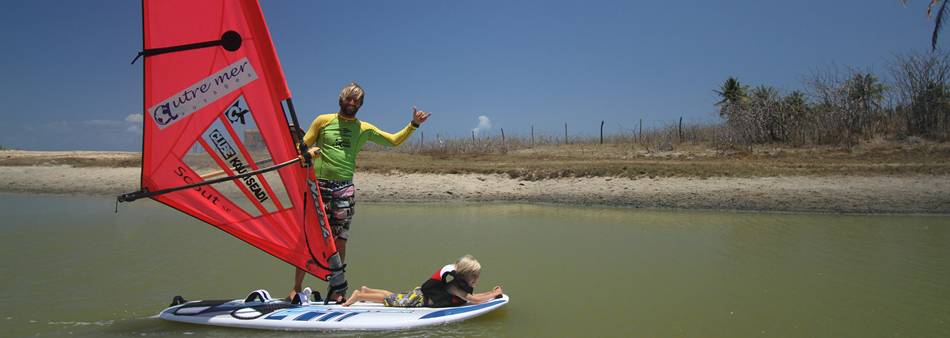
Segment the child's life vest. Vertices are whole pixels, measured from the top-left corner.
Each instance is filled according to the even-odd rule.
[[[468,294],[473,293],[473,288],[462,278],[457,275],[456,269],[454,264],[449,264],[436,271],[430,278],[423,283],[421,287],[425,300],[424,304],[431,307],[447,307],[464,305],[467,301],[448,292],[448,286],[454,285]]]

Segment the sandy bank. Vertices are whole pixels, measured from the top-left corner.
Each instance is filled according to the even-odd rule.
[[[430,201],[434,202],[461,201],[473,202],[486,201],[539,202],[581,205],[605,205],[644,208],[662,208],[867,213],[950,213],[950,176],[881,176],[722,178],[699,179],[674,177],[647,179],[607,178],[563,178],[532,181],[513,179],[501,175],[459,174],[384,174],[362,173],[356,176],[359,201],[370,202]],[[0,166],[0,191],[7,192],[114,195],[138,189],[139,168],[74,167],[66,166]]]

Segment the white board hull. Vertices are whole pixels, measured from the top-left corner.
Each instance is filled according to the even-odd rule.
[[[358,303],[348,307],[318,303],[311,303],[305,306],[293,305],[283,301],[255,302],[246,302],[242,300],[212,302],[191,302],[166,308],[158,315],[162,319],[179,322],[207,325],[261,329],[284,330],[385,330],[404,329],[449,323],[476,317],[499,308],[508,303],[509,299],[506,294],[501,297],[481,304],[444,308],[403,308],[387,307],[374,303]]]

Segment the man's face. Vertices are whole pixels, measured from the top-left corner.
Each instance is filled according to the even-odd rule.
[[[340,113],[347,116],[354,116],[362,105],[362,100],[357,98],[356,96],[350,96],[343,99],[339,102],[340,106]]]

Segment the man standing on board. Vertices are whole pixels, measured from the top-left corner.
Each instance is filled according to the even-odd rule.
[[[329,222],[341,260],[345,260],[346,247],[351,220],[355,212],[355,189],[352,179],[357,156],[366,140],[385,146],[398,146],[407,140],[415,130],[421,126],[431,114],[412,107],[412,120],[401,130],[394,134],[388,133],[365,121],[361,121],[355,117],[364,100],[364,90],[355,82],[344,86],[339,95],[339,113],[318,115],[305,134],[304,141],[307,147],[318,147],[321,153],[313,158],[313,168],[318,179]],[[301,289],[305,271],[297,268],[293,289],[290,296],[291,300]],[[338,295],[326,295],[332,299]]]

